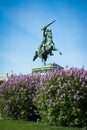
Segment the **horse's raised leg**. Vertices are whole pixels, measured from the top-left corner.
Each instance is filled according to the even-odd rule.
[[[35,60],[38,56],[37,52],[36,50],[35,55],[33,58],[33,61],[35,61]]]

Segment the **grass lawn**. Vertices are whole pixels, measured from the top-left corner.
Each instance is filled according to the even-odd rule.
[[[43,124],[38,124],[34,122],[23,121],[9,120],[0,120],[0,130],[81,130],[81,128],[74,128],[70,127],[72,128],[68,127],[62,127],[50,126],[46,124],[47,125]]]

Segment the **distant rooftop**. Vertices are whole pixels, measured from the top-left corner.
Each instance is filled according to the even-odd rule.
[[[8,73],[6,74],[0,74],[0,80],[8,80],[9,74]]]

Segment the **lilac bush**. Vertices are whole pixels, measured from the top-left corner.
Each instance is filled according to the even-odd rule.
[[[41,117],[44,122],[48,122],[51,124],[53,124],[65,126],[79,126],[79,127],[87,125],[87,71],[83,68],[80,69],[76,68],[71,68],[69,69],[64,70],[64,69],[56,69],[49,73],[45,74],[47,75],[41,76],[39,86],[37,86],[37,93],[35,98],[36,102],[36,105],[39,111]]]
[[[20,76],[15,75],[11,77],[8,81],[3,82],[0,86],[0,110],[3,117],[6,118],[22,119],[29,120],[36,120],[40,119],[44,122],[48,122],[50,124],[66,126],[76,126],[80,127],[87,126],[87,71],[82,67],[81,69],[77,68],[55,69],[51,72],[44,75],[35,74],[27,75],[18,75]]]
[[[39,79],[38,74],[37,76],[29,75],[18,75],[20,76],[15,75],[13,76],[7,81],[5,81],[2,85],[1,83],[0,89],[0,93],[1,111],[2,117],[7,118],[19,119],[32,120],[37,120],[38,117],[39,119],[39,114],[36,107],[34,106],[33,102],[33,98],[35,95],[35,85],[37,82],[36,78],[37,79]]]

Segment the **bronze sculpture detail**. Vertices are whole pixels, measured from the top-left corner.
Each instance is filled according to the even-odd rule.
[[[41,58],[43,63],[45,64],[43,65],[46,65],[46,61],[48,57],[48,55],[52,56],[53,55],[52,51],[59,51],[59,54],[62,55],[62,54],[56,47],[55,49],[55,45],[52,39],[52,31],[46,28],[49,26],[53,23],[55,22],[55,20],[53,21],[45,26],[46,27],[44,27],[40,30],[43,30],[43,39],[42,43],[41,43],[39,48],[38,49],[35,53],[34,58],[33,56],[33,61],[35,61],[35,59],[39,57],[40,58]]]

